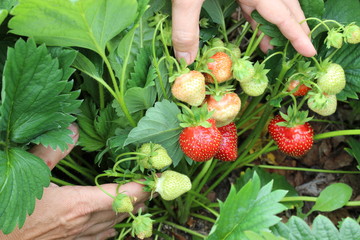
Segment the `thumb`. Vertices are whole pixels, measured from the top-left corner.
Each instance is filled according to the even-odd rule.
[[[73,140],[74,144],[68,144],[68,148],[64,151],[62,151],[58,148],[55,150],[50,147],[50,146],[46,147],[40,144],[33,147],[29,152],[30,152],[44,160],[44,161],[49,167],[51,171],[54,167],[55,167],[57,163],[69,154],[74,147],[78,139],[79,135],[79,133],[77,125],[73,123],[67,128],[73,132],[70,136]]]
[[[195,59],[198,50],[199,44],[199,18],[203,0],[172,0],[172,38],[174,49],[175,56],[179,60],[183,58],[187,64],[191,64]]]

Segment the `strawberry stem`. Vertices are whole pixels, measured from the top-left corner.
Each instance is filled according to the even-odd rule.
[[[257,167],[267,169],[287,170],[290,171],[299,171],[314,172],[323,173],[342,174],[360,174],[360,171],[352,171],[334,170],[317,169],[309,168],[292,167],[284,166],[265,165],[248,164],[243,165],[249,167]]]
[[[334,131],[318,134],[314,136],[314,140],[317,140],[329,138],[338,136],[353,135],[360,135],[360,130],[358,129],[352,129],[350,130],[344,130]]]

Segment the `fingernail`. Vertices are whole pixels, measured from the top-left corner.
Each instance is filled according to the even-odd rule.
[[[189,52],[183,52],[175,51],[175,55],[178,60],[183,59],[185,60],[187,64],[190,64],[191,63],[190,54]]]

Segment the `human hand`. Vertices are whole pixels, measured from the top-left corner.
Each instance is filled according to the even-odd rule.
[[[299,24],[305,17],[298,0],[237,0],[243,12],[244,16],[254,28],[257,23],[250,17],[251,11],[256,10],[268,21],[278,26],[280,30],[298,52],[307,57],[315,56],[316,51],[308,35],[310,31],[306,23]],[[173,0],[172,9],[172,37],[176,59],[184,58],[189,65],[193,62],[197,54],[199,41],[199,18],[203,0]],[[265,52],[272,47],[270,44],[270,38],[266,35],[260,44],[261,50]]]
[[[127,217],[127,214],[116,214],[112,209],[112,205],[113,199],[101,191],[98,187],[92,186],[66,186],[60,187],[54,184],[44,189],[44,193],[41,200],[37,200],[34,213],[26,219],[24,226],[20,229],[15,229],[10,235],[3,235],[0,231],[0,240],[10,240],[14,239],[19,240],[35,239],[39,240],[62,239],[79,239],[83,240],[100,239],[106,239],[115,236],[116,232],[113,228],[114,225]],[[75,145],[69,145],[69,149],[64,152],[38,145],[30,151],[44,160],[51,170],[53,169],[59,161],[65,157],[72,149]],[[147,200],[150,195],[142,191],[142,185],[137,183],[129,183],[121,186],[117,192],[123,192],[134,197],[134,212],[145,205],[142,203]],[[115,196],[116,192],[117,184],[105,184],[101,187],[106,191]],[[74,132],[72,137],[75,143],[78,138],[78,129],[74,124],[68,128]]]

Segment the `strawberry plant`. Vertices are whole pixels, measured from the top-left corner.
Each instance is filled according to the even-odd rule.
[[[114,226],[119,232],[115,239],[125,239],[130,235],[138,238],[169,239],[173,237],[188,239],[359,239],[360,228],[358,214],[360,203],[355,198],[360,194],[351,183],[331,180],[315,195],[303,195],[295,182],[324,174],[359,176],[359,137],[360,47],[359,43],[360,5],[357,0],[299,0],[311,32],[309,36],[317,51],[315,57],[304,57],[297,52],[276,26],[267,21],[256,10],[251,14],[258,24],[253,28],[241,14],[236,17],[237,2],[224,0],[205,0],[201,11],[199,52],[193,64],[187,65],[174,57],[171,36],[171,1],[139,0],[8,0],[0,2],[0,73],[1,77],[0,134],[0,238],[23,226],[34,211],[36,200],[42,198],[44,189],[52,182],[61,185],[96,185],[106,197],[112,199],[112,208],[117,213],[127,213],[130,217]],[[34,145],[40,144],[64,151],[72,140],[68,126],[75,121],[81,130],[78,145],[69,156],[62,160],[52,174],[44,161],[29,151]],[[151,196],[147,204],[147,212],[134,212],[136,200],[124,192],[110,193],[101,187],[103,183],[115,183],[120,186],[130,182],[140,183]],[[314,156],[325,155],[329,158],[333,152],[343,154],[339,166],[332,168],[322,162],[308,163]],[[266,34],[274,48],[265,53],[259,50],[260,43]],[[349,214],[335,221],[330,215],[340,209]],[[326,141],[334,141],[337,149],[331,149]],[[287,175],[289,171],[299,174],[292,179]]]

